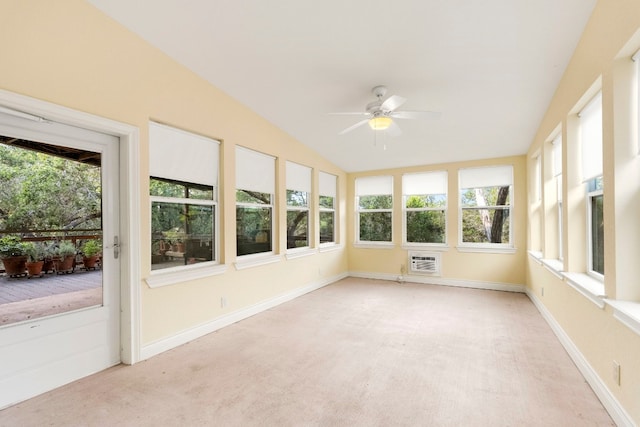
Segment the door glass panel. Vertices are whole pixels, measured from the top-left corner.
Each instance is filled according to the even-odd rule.
[[[0,135],[0,248],[0,326],[29,320],[103,304],[102,255],[103,248],[101,154],[76,148],[32,141]]]

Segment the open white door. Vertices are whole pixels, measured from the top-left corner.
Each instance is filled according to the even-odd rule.
[[[93,157],[101,181],[101,216],[100,233],[103,244],[103,256],[98,281],[97,297],[81,308],[76,306],[55,314],[34,315],[27,319],[22,319],[0,326],[0,409],[119,363],[120,357],[120,263],[117,244],[119,233],[119,138],[112,136],[67,125],[45,121],[38,121],[27,115],[0,112],[0,135],[6,137],[0,141],[8,143],[7,137],[35,143],[28,149],[38,151],[38,146],[59,148],[61,153],[76,151]],[[43,280],[38,277],[29,282]],[[0,315],[4,307],[0,303]]]

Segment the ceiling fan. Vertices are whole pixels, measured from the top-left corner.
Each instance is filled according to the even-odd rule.
[[[382,101],[388,89],[383,84],[372,88],[372,93],[376,96],[377,100],[366,105],[366,112],[329,113],[333,115],[358,115],[365,116],[366,118],[341,131],[339,135],[345,134],[367,123],[375,131],[384,130],[392,136],[399,136],[402,132],[394,119],[432,119],[440,117],[441,112],[423,111],[399,111],[396,109],[406,102],[406,98],[397,95],[393,95]]]

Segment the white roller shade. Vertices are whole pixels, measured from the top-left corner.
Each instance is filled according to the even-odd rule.
[[[434,171],[436,172],[431,172],[408,174],[402,176],[403,195],[417,195],[440,194],[447,194],[447,171]]]
[[[393,194],[393,176],[375,176],[373,177],[368,177],[356,178],[356,196],[383,195]]]
[[[238,146],[236,148],[236,188],[239,189],[271,194],[275,194],[275,158],[271,156],[252,150]]]
[[[219,142],[215,140],[157,123],[149,122],[150,169],[150,176],[186,182],[216,186],[218,179],[219,151]]]
[[[477,188],[501,186],[508,186],[513,184],[513,169],[511,165],[507,165],[503,166],[497,166],[462,169],[459,172],[459,184],[460,188]]]
[[[562,174],[562,137],[560,133],[559,135],[554,138],[552,142],[552,170],[553,176],[557,176]]]
[[[326,173],[321,171],[319,174],[319,194],[323,196],[328,196],[336,198],[337,194],[337,177],[334,175]]]
[[[311,180],[312,168],[295,163],[287,161],[286,164],[286,188],[289,190],[303,191],[304,192],[311,193]]]
[[[602,126],[602,96],[600,91],[579,114],[580,124],[580,138],[582,154],[582,170],[583,182],[602,175],[603,171],[603,166],[602,147],[603,143]]]

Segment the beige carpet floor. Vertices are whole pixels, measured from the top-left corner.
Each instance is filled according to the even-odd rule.
[[[532,303],[523,294],[348,278],[133,366],[118,366],[1,411],[0,425],[7,426],[611,426],[613,422]]]

